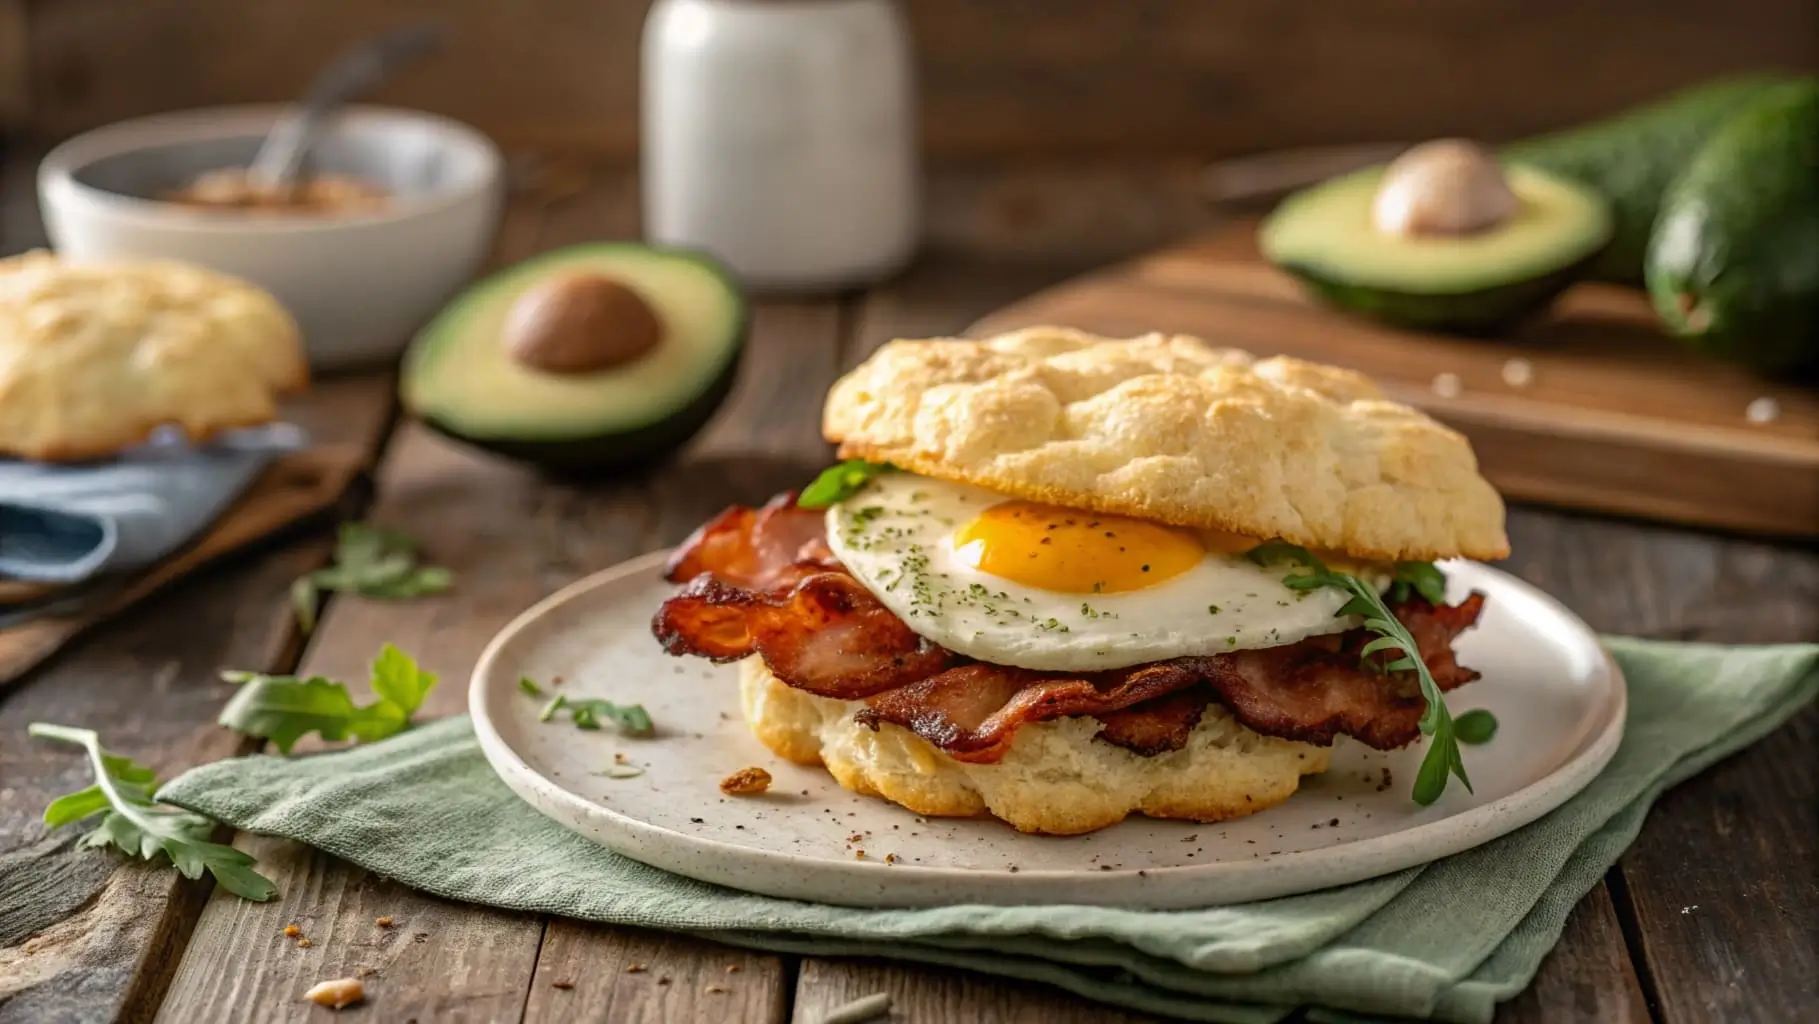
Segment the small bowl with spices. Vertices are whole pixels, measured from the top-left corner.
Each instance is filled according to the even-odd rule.
[[[313,368],[331,370],[381,363],[396,356],[416,329],[483,265],[498,223],[503,191],[503,160],[492,142],[471,127],[425,112],[357,105],[340,111],[311,150],[309,178],[282,192],[257,188],[244,172],[266,136],[288,107],[244,106],[185,111],[122,122],[74,137],[48,153],[39,170],[38,191],[50,239],[63,258],[77,262],[159,257],[184,261],[249,280],[273,293],[299,321]]]

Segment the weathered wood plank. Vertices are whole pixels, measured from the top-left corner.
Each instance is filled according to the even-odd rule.
[[[1744,1020],[1798,1020],[1819,1008],[1819,950],[1813,935],[1819,916],[1819,797],[1813,753],[1819,742],[1819,708],[1809,707],[1785,728],[1665,796],[1621,866],[1653,996],[1665,1021]]]
[[[978,1024],[1137,1024],[1162,1018],[1118,1011],[1047,986],[923,966],[860,960],[805,958],[801,963],[792,1024],[819,1024],[829,1012],[854,1000],[885,991],[893,997],[889,1021],[965,1021]]]
[[[1601,883],[1572,910],[1558,946],[1545,962],[1530,987],[1498,1010],[1498,1024],[1553,1024],[1563,1021],[1582,1021],[1588,1024],[1646,1024],[1651,1020],[1641,986],[1622,935],[1609,888]]]
[[[537,973],[524,1008],[524,1024],[598,1021],[613,1024],[671,1024],[675,1022],[781,1022],[786,1019],[787,991],[783,959],[722,946],[687,937],[631,928],[606,928],[559,918],[549,920],[539,955]]]
[[[166,777],[187,767],[244,751],[240,738],[213,725],[229,688],[216,677],[221,667],[289,668],[297,654],[286,596],[291,579],[322,561],[327,543],[319,540],[230,560],[173,586],[164,597],[109,622],[0,698],[0,837],[0,889],[29,894],[0,917],[0,1022],[139,1018],[161,998],[209,884],[181,880],[171,868],[123,863],[112,855],[72,848],[82,829],[73,827],[46,837],[37,818],[51,798],[89,784],[89,772],[75,751],[24,738],[25,725],[36,720],[95,727],[109,745],[158,769]],[[323,440],[348,441],[376,450],[390,404],[390,379],[367,377],[329,382],[287,408],[287,415]]]
[[[1441,6],[1379,1],[1284,4],[1263,0],[1145,0],[1115,4],[1084,0],[921,0],[901,5],[916,45],[923,134],[932,153],[974,156],[1168,154],[1193,159],[1294,145],[1468,134],[1500,139],[1600,114],[1712,74],[1762,66],[1814,67],[1819,20],[1805,0],[1745,0],[1723,5],[1671,0],[1645,5],[1616,0],[1550,5],[1461,0]],[[33,5],[30,25],[32,124],[57,135],[139,113],[215,103],[290,100],[334,53],[362,34],[422,15],[423,5],[406,0],[88,0]],[[451,113],[515,143],[569,147],[630,159],[637,143],[638,31],[647,0],[577,3],[566,0],[443,0],[434,10],[454,28],[445,58],[386,85],[381,100]]]

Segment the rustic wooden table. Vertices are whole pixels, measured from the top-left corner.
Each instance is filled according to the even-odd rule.
[[[757,304],[745,372],[722,415],[682,459],[649,477],[583,488],[554,482],[452,445],[396,417],[389,375],[326,379],[287,412],[322,438],[361,443],[371,455],[376,488],[344,511],[407,529],[460,578],[449,596],[399,604],[335,597],[314,636],[300,637],[285,606],[288,581],[325,560],[329,524],[300,529],[180,583],[83,639],[0,698],[0,859],[33,860],[62,879],[60,906],[0,890],[0,1023],[55,1020],[278,1021],[322,1015],[300,997],[313,982],[371,968],[368,1005],[354,1015],[369,1020],[815,1022],[829,1007],[881,990],[896,995],[895,1021],[1136,1021],[1048,988],[957,972],[868,961],[770,956],[648,931],[488,910],[431,899],[291,842],[235,836],[281,886],[281,899],[255,905],[160,869],[72,848],[71,834],[44,835],[36,817],[51,796],[85,785],[85,768],[65,752],[24,741],[25,723],[44,719],[96,727],[111,745],[169,773],[255,748],[212,724],[227,691],[215,674],[224,665],[353,677],[386,640],[417,654],[450,681],[432,695],[434,714],[463,711],[463,677],[492,632],[531,602],[580,576],[674,542],[724,503],[756,500],[804,480],[830,457],[815,428],[827,383],[887,338],[948,333],[1025,292],[1208,225],[1191,168],[947,171],[932,182],[930,240],[923,258],[902,278],[866,292]],[[1809,708],[1791,725],[1663,798],[1624,861],[1574,910],[1562,941],[1530,989],[1502,1010],[1505,1021],[1793,1021],[1819,1005],[1817,795],[1819,712]],[[1819,639],[1819,553],[1803,548],[1519,507],[1511,511],[1512,571],[1550,590],[1602,631],[1743,643]],[[635,182],[627,175],[563,170],[539,175],[514,205],[501,236],[500,260],[571,242],[636,233]],[[30,162],[11,161],[4,180],[6,252],[42,242],[30,198]],[[286,924],[299,923],[315,943],[303,950],[279,936]],[[374,929],[382,914],[401,926]]]

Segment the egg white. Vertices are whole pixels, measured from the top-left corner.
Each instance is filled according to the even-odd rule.
[[[1022,585],[968,566],[957,554],[954,533],[988,507],[1008,499],[988,491],[900,472],[876,477],[861,493],[828,508],[826,533],[834,554],[869,591],[919,635],[956,652],[984,662],[1048,671],[1097,671],[1180,657],[1278,646],[1355,627],[1357,618],[1336,616],[1347,597],[1333,588],[1297,591],[1283,585],[1284,568],[1259,566],[1244,556],[1208,552],[1196,567],[1143,590],[1098,594],[1065,593]]]

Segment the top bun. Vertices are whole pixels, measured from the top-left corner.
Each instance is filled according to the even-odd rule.
[[[1262,358],[1181,335],[1109,339],[1066,328],[1034,327],[984,340],[893,340],[833,385],[824,411],[823,432],[845,458],[861,458],[1034,501],[1289,542],[1367,560],[1496,559],[1508,555],[1502,500],[1481,474],[1466,438],[1412,408],[1389,400],[1370,379],[1351,371],[1287,357]]]

